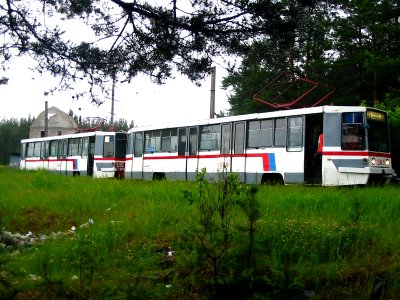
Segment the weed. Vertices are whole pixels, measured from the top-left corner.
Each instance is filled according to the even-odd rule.
[[[369,299],[373,298],[398,299],[400,294],[400,251],[398,186],[377,186],[370,188],[348,188],[288,186],[249,186],[241,184],[225,169],[215,183],[208,182],[205,174],[200,171],[196,182],[95,180],[91,178],[67,177],[1,168],[0,173],[0,212],[2,228],[13,235],[25,237],[30,230],[35,237],[47,237],[42,240],[36,239],[9,252],[0,247],[0,298],[49,298],[100,299],[141,298],[163,299],[178,298],[302,299],[310,297],[314,299]],[[81,228],[92,218],[95,224]],[[173,252],[173,257],[168,256],[169,247]],[[68,232],[74,225],[75,233]]]

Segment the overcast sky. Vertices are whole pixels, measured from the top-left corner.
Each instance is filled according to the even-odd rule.
[[[126,85],[117,84],[115,91],[114,119],[117,120],[121,118],[127,120],[128,125],[132,119],[137,126],[158,124],[181,120],[205,119],[209,117],[210,101],[211,77],[205,79],[201,87],[196,86],[185,77],[178,76],[174,79],[169,79],[164,85],[160,86],[151,82],[149,77],[139,76]],[[6,74],[9,78],[8,85],[0,85],[0,119],[21,118],[34,117],[44,110],[46,100],[49,107],[55,106],[68,113],[71,108],[74,114],[83,118],[90,117],[99,117],[110,120],[111,104],[110,99],[99,107],[89,102],[88,98],[76,100],[72,99],[70,92],[56,92],[52,95],[44,96],[44,92],[58,82],[49,76],[41,76],[29,70],[29,59],[19,59],[12,64]],[[221,81],[226,74],[224,70],[217,66],[216,77],[216,97],[215,112],[225,111],[229,109],[227,98],[228,91],[221,90]]]
[[[185,77],[178,76],[174,79],[169,79],[164,85],[160,86],[151,82],[149,77],[139,76],[126,85],[117,84],[115,91],[114,119],[117,120],[121,118],[127,120],[128,124],[133,120],[136,126],[152,125],[180,120],[188,120],[205,119],[209,117],[210,103],[211,76],[205,79],[200,87],[196,86]],[[100,106],[93,105],[88,98],[76,100],[72,99],[73,92],[56,92],[52,95],[45,96],[44,92],[57,85],[57,81],[49,75],[42,76],[31,71],[28,67],[34,67],[35,63],[32,59],[26,57],[15,59],[5,73],[9,80],[8,85],[0,85],[0,119],[35,117],[45,109],[45,100],[49,107],[55,106],[67,113],[72,110],[74,114],[83,118],[90,117],[99,117],[110,120],[111,112],[111,99]],[[68,40],[92,42],[98,38],[88,26],[83,25],[81,20],[61,18],[62,24],[58,16],[50,17],[46,15],[42,21],[49,29],[52,24],[62,25],[65,29],[63,37]],[[228,91],[221,89],[222,78],[228,74],[223,68],[216,65],[216,91],[215,112],[225,111],[230,108],[227,98]],[[112,7],[116,9],[119,13],[120,7]],[[188,5],[182,1],[180,5]]]

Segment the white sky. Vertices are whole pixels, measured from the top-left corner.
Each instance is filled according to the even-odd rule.
[[[152,125],[174,121],[204,119],[209,118],[210,104],[211,76],[203,81],[200,88],[185,77],[177,75],[175,79],[169,79],[161,86],[151,82],[148,76],[139,76],[132,80],[130,84],[117,84],[115,91],[114,120],[125,119],[129,123],[134,120],[135,126]],[[99,117],[110,120],[111,114],[111,100],[107,100],[99,107],[91,103],[87,96],[78,100],[72,98],[72,92],[56,92],[52,95],[45,96],[44,92],[57,85],[58,81],[50,76],[40,75],[28,69],[36,65],[28,56],[14,60],[4,75],[10,79],[7,85],[0,85],[0,119],[21,118],[35,117],[45,109],[45,101],[48,101],[48,107],[55,106],[67,113],[71,110],[83,119],[87,117]],[[62,19],[62,25],[65,26],[64,38],[79,41],[90,41],[97,38],[88,26],[83,26],[80,20],[68,20]],[[229,92],[221,89],[221,81],[227,74],[226,70],[216,65],[216,89],[215,112],[226,111],[230,108],[227,98]],[[41,21],[48,26],[61,21],[58,17],[51,18],[47,17]],[[43,7],[39,6],[39,13]]]
[[[211,76],[204,80],[201,87],[196,86],[186,77],[178,76],[174,79],[169,79],[164,85],[160,86],[151,82],[149,77],[139,76],[126,85],[118,84],[115,90],[114,120],[123,119],[127,120],[128,126],[133,119],[135,126],[151,125],[181,120],[188,120],[205,119],[209,117],[210,105]],[[107,101],[99,107],[90,103],[87,97],[76,100],[72,99],[70,92],[56,92],[52,95],[44,96],[44,92],[54,85],[57,81],[52,77],[35,73],[28,68],[28,59],[23,58],[14,62],[5,74],[9,79],[8,85],[0,85],[0,119],[21,118],[35,117],[45,109],[45,101],[48,101],[48,107],[55,106],[67,113],[72,109],[75,115],[79,116],[83,119],[87,117],[99,117],[110,120],[111,100]],[[224,69],[217,67],[216,72],[216,91],[215,112],[225,111],[230,108],[227,98],[228,91],[220,89],[223,77],[227,75]]]

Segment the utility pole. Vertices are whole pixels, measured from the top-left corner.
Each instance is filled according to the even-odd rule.
[[[45,101],[45,113],[44,128],[45,126],[44,131],[44,137],[48,137],[48,101]]]
[[[115,98],[114,100],[115,92],[115,74],[113,71],[112,80],[112,87],[111,104],[111,113],[110,126],[113,126],[114,124],[114,104]]]
[[[211,71],[211,88],[210,105],[210,118],[214,118],[215,116],[215,90],[216,72],[216,67],[214,66]]]

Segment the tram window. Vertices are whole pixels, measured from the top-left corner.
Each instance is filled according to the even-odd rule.
[[[221,154],[228,154],[230,153],[231,135],[231,128],[230,124],[224,124],[222,125],[221,144]]]
[[[68,143],[66,139],[62,139],[64,140],[59,140],[58,147],[58,158],[66,158],[68,147]]]
[[[145,133],[145,152],[147,153],[160,152],[161,148],[161,130],[157,130],[153,131],[150,131]]]
[[[79,155],[79,146],[80,138],[72,138],[69,140],[68,155],[71,156],[75,156]]]
[[[196,155],[197,153],[197,128],[195,127],[193,127],[189,129],[189,155]]]
[[[361,125],[363,124],[343,124],[342,127],[342,149],[345,150],[365,150],[365,128]]]
[[[178,155],[180,156],[184,156],[186,153],[186,128],[180,128],[178,131],[178,137],[179,135],[178,141],[179,139],[178,150]]]
[[[139,133],[135,133],[134,153],[134,156],[137,157],[141,157],[143,154],[143,133],[141,132],[137,132]]]
[[[201,134],[200,135],[200,150],[218,150],[219,148],[220,136],[220,125],[210,125],[206,126],[202,126],[200,130]]]
[[[24,160],[26,157],[26,145],[28,145],[24,143],[22,144],[21,145],[21,160]]]
[[[58,147],[58,140],[53,140],[51,141],[50,142],[50,156],[53,157],[57,157]]]
[[[301,151],[303,142],[303,122],[302,117],[291,117],[289,118],[288,119],[288,151]]]
[[[82,151],[81,156],[85,158],[89,157],[88,156],[89,142],[89,137],[83,137],[82,140]]]
[[[364,123],[363,114],[362,112],[352,112],[348,113],[343,113],[342,119],[342,123],[345,124],[357,123],[359,124]]]
[[[254,121],[250,121],[248,124],[248,147],[251,148],[269,147],[272,146],[272,140],[273,136],[272,133],[273,125],[273,121],[271,120],[256,120]]]
[[[66,140],[61,141],[63,142],[62,153],[62,157],[65,158],[66,158],[67,154],[68,146],[68,140],[64,139]]]
[[[41,158],[48,158],[49,156],[49,141],[46,141],[42,142]]]
[[[161,151],[166,152],[176,152],[178,147],[177,129],[175,128],[173,129],[166,129],[162,130],[161,147]]]
[[[245,123],[243,122],[239,123],[236,123],[235,126],[234,148],[234,153],[237,154],[243,154],[245,145],[244,146],[245,130]]]
[[[275,119],[275,123],[274,140],[274,146],[277,147],[284,147],[286,138],[285,136],[286,128],[286,123],[284,118],[278,118],[280,119]]]
[[[127,147],[127,154],[132,154],[133,152],[133,135],[134,137],[133,133],[129,133],[131,134],[128,134]]]
[[[127,138],[125,134],[117,133],[116,132],[115,141],[115,157],[118,158],[125,158],[126,154],[126,146]]]
[[[57,153],[57,157],[60,158],[62,157],[62,140],[58,140],[58,148],[57,146],[58,150]]]
[[[104,139],[103,153],[103,157],[108,158],[114,157],[114,151],[115,141],[115,137],[113,136],[105,136]]]
[[[387,120],[386,114],[385,113],[369,110],[367,111],[368,127],[367,125],[368,138],[368,150],[372,151],[383,152],[389,152],[389,138]]]
[[[27,146],[27,157],[33,157],[34,155],[34,145],[36,145],[32,142],[30,143],[28,143]]]
[[[365,139],[365,133],[363,113],[361,112],[353,112],[349,113],[343,113],[342,118],[342,150],[366,150]]]
[[[41,153],[41,142],[35,142],[34,148],[33,157],[39,157],[40,159]]]

